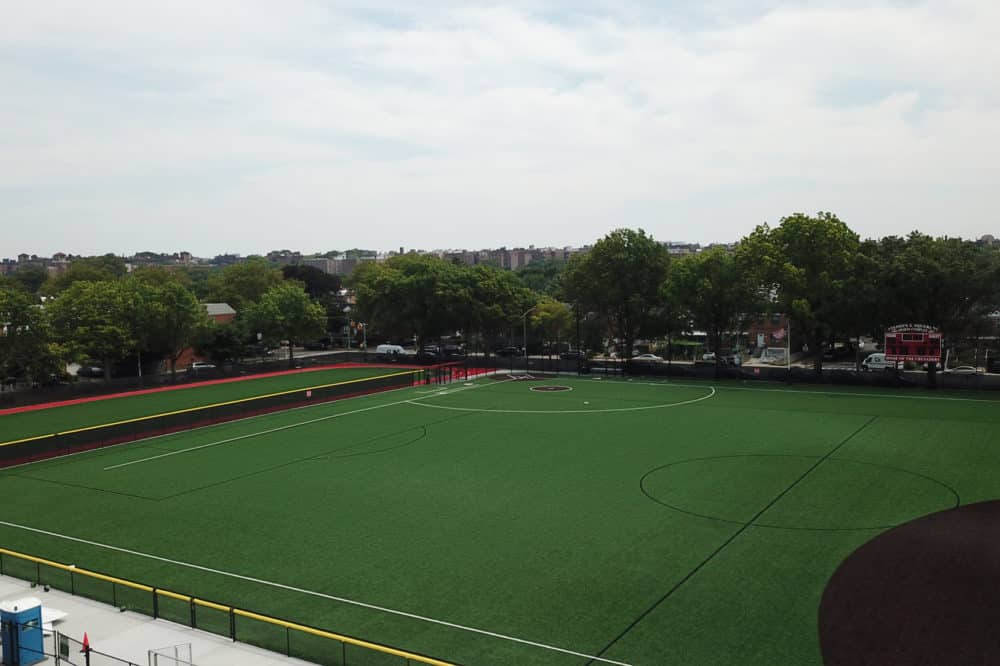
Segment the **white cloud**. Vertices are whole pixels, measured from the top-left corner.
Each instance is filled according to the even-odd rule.
[[[996,231],[988,193],[998,174],[1000,98],[991,77],[1000,65],[1000,48],[990,31],[1000,17],[996,3],[967,0],[927,3],[710,3],[686,14],[664,12],[658,3],[588,5],[515,3],[503,8],[434,3],[417,12],[385,3],[359,5],[203,3],[141,4],[108,0],[88,4],[51,2],[17,7],[0,31],[0,83],[0,240],[5,252],[86,252],[188,249],[201,254],[289,247],[311,249],[583,244],[618,226],[642,226],[661,239],[731,240],[793,211],[833,210],[865,237],[922,231],[975,236]]]

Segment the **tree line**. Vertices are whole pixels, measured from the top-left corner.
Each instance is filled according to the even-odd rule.
[[[407,255],[360,267],[351,280],[360,314],[391,335],[426,340],[457,330],[478,341],[486,353],[502,335],[513,341],[522,326],[549,340],[580,340],[583,346],[600,350],[611,339],[629,359],[638,339],[670,339],[702,330],[718,360],[755,319],[778,314],[786,320],[802,348],[810,350],[816,371],[822,370],[822,351],[838,341],[855,341],[863,335],[879,339],[887,327],[899,323],[924,323],[942,330],[946,341],[986,335],[997,323],[989,317],[1000,309],[1000,249],[957,238],[934,238],[921,233],[864,240],[833,213],[821,212],[815,215],[795,214],[781,219],[778,226],[760,225],[731,248],[718,246],[672,259],[665,246],[640,229],[616,229],[595,243],[592,249],[567,261],[533,263],[512,273],[490,266],[469,267],[422,255]]]
[[[263,260],[252,260],[212,272],[146,266],[129,273],[122,259],[110,255],[75,260],[64,273],[51,277],[40,267],[24,267],[0,283],[0,367],[4,378],[39,384],[63,377],[67,363],[99,363],[107,380],[115,368],[129,363],[137,375],[156,370],[164,362],[175,375],[179,356],[191,347],[217,362],[237,360],[286,340],[318,338],[343,318],[340,279],[308,266],[287,266],[280,270]],[[209,317],[203,302],[229,303],[236,311],[235,320],[220,323]]]
[[[665,246],[640,229],[615,229],[596,242],[590,251],[563,261],[535,262],[511,272],[492,265],[466,265],[417,252],[360,264],[347,282],[356,301],[348,308],[340,278],[307,266],[276,267],[260,258],[216,270],[143,268],[128,273],[124,261],[111,255],[75,260],[63,274],[50,277],[44,269],[27,267],[0,281],[0,367],[6,376],[39,383],[60,374],[68,361],[100,361],[108,378],[115,364],[135,362],[137,370],[164,360],[173,372],[182,350],[193,347],[217,362],[235,361],[284,340],[303,342],[343,329],[351,319],[365,322],[370,339],[423,344],[453,334],[485,353],[526,335],[553,343],[602,350],[610,340],[630,359],[638,339],[665,339],[667,343],[696,330],[704,332],[718,359],[755,318],[778,314],[787,318],[800,343],[814,353],[815,369],[822,369],[822,350],[836,341],[880,336],[889,325],[908,322],[935,325],[949,341],[988,334],[995,323],[989,316],[1000,309],[1000,250],[957,238],[934,238],[920,233],[863,240],[833,213],[797,214],[782,218],[777,226],[760,225],[731,248],[713,247],[689,256],[671,257]],[[238,312],[233,322],[217,323],[208,318],[202,302],[226,302]]]

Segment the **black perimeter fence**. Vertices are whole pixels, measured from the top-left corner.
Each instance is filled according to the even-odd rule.
[[[568,360],[552,357],[492,356],[474,355],[444,358],[407,356],[400,359],[388,359],[369,351],[337,351],[292,358],[260,358],[229,364],[195,374],[183,372],[111,379],[110,383],[99,379],[84,380],[62,385],[0,391],[0,409],[98,396],[173,385],[191,385],[216,379],[264,375],[291,369],[353,363],[378,364],[416,364],[434,366],[443,362],[456,363],[469,370],[522,371],[681,378],[712,380],[716,378],[815,384],[870,386],[893,388],[911,387],[1000,390],[1000,373],[961,375],[937,372],[932,384],[927,372],[909,371],[860,372],[839,367],[823,369],[821,373],[799,366],[767,365],[736,367],[730,365],[719,367],[718,376],[714,363],[657,362],[645,363],[615,359]]]

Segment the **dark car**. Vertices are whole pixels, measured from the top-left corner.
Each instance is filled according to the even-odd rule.
[[[521,354],[521,349],[515,346],[508,346],[495,350],[494,353],[497,356],[506,357],[510,357],[517,356]]]
[[[91,364],[87,364],[80,367],[76,373],[78,377],[99,378],[104,378],[104,370],[102,366]]]
[[[444,345],[442,352],[445,357],[461,357],[466,355],[465,349],[460,345],[455,345]]]
[[[567,351],[561,352],[559,356],[563,360],[586,360],[586,353],[582,350],[569,350]]]

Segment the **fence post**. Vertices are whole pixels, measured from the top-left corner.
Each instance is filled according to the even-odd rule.
[[[235,617],[235,609],[232,607],[230,607],[230,635],[231,639],[235,642],[236,640]]]
[[[158,598],[157,589],[154,587],[152,590],[152,601],[153,615],[154,619],[159,619],[158,604]]]
[[[193,596],[190,599],[190,625],[192,628],[196,628],[196,615],[195,602]]]

